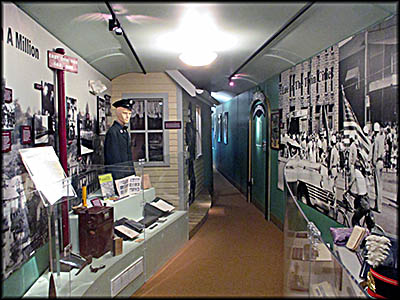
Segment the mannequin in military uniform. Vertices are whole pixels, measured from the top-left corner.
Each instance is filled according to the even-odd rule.
[[[133,161],[130,136],[126,124],[128,124],[130,120],[132,107],[135,102],[131,99],[122,99],[113,103],[113,106],[116,107],[116,116],[117,118],[109,129],[106,134],[104,145],[104,163],[106,167],[106,171],[111,173],[114,180],[126,177],[131,175],[135,175],[135,171]]]

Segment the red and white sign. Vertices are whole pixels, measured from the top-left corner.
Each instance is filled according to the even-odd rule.
[[[20,143],[25,144],[30,144],[32,143],[31,136],[31,126],[27,125],[23,125],[21,126],[22,136],[21,135],[22,142]]]
[[[71,57],[58,53],[52,51],[48,51],[48,66],[49,68],[61,70],[70,72],[74,73],[78,73],[78,59],[76,58]]]
[[[11,131],[2,131],[2,153],[11,151]]]

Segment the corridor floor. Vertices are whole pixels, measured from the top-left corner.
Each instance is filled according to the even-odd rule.
[[[273,223],[266,221],[263,214],[251,204],[247,202],[244,196],[218,172],[214,170],[214,202],[209,211],[208,219],[197,232],[173,258],[141,287],[132,297],[272,297],[283,296],[283,234]]]

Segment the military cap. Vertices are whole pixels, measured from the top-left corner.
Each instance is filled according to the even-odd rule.
[[[132,108],[134,104],[135,103],[133,99],[125,98],[127,99],[121,99],[113,103],[113,105],[115,108],[122,107],[129,109],[133,109]]]

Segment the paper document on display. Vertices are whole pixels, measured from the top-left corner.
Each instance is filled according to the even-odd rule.
[[[31,178],[35,185],[36,189],[40,192],[40,196],[45,198],[44,205],[54,204],[63,197],[76,197],[76,193],[71,183],[70,178],[67,178],[58,158],[52,146],[44,146],[46,147],[28,148],[19,150],[22,160]]]
[[[141,190],[141,178],[140,176],[130,175],[132,176],[128,176],[121,179],[115,180],[116,187],[119,195],[121,197],[128,195],[136,194],[140,192]]]
[[[149,203],[153,206],[159,209],[164,212],[168,212],[172,211],[175,207],[169,204],[165,201],[161,199]]]

